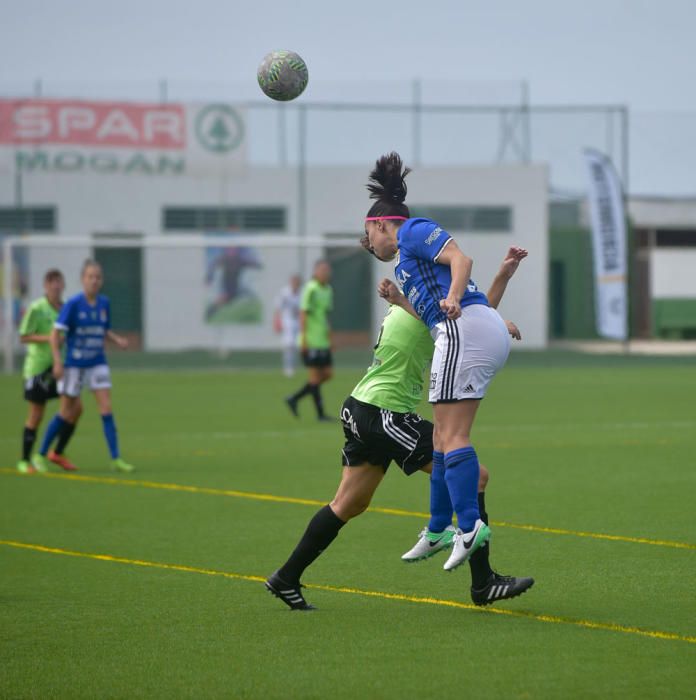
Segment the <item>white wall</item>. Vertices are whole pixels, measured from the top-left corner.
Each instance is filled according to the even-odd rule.
[[[685,248],[672,249],[668,248],[652,249],[650,255],[651,287],[651,297],[656,299],[665,298],[696,298],[696,250]]]
[[[288,235],[322,236],[332,233],[355,235],[356,248],[364,228],[363,219],[370,204],[365,187],[370,163],[363,167],[311,167],[306,172],[307,204],[305,231],[298,231],[298,173],[296,168],[248,168],[243,175],[221,179],[210,178],[63,174],[33,174],[23,177],[23,199],[26,205],[56,205],[58,209],[58,234],[76,236],[122,232],[158,235],[162,233],[162,208],[168,205],[216,206],[221,205],[278,205],[287,208]],[[452,231],[462,249],[474,259],[473,278],[485,291],[509,245],[522,245],[530,251],[502,304],[500,313],[520,325],[524,338],[523,348],[544,348],[547,340],[547,171],[543,165],[454,168],[420,168],[409,175],[409,203],[424,205],[507,205],[513,208],[513,233],[462,234]],[[237,325],[224,328],[209,326],[203,321],[206,302],[204,255],[202,249],[148,250],[144,257],[144,302],[145,346],[151,349],[273,347],[279,342],[269,329],[275,293],[296,270],[308,274],[312,262],[322,251],[307,251],[304,270],[296,250],[280,249],[263,253],[264,266],[256,281],[264,302],[264,322],[261,326]],[[37,267],[43,268],[55,259],[67,271],[69,291],[74,291],[74,277],[87,250],[56,253],[48,249]],[[3,175],[0,197],[1,204],[13,205],[12,189]],[[376,330],[380,326],[385,304],[374,295],[373,315]],[[393,277],[393,268],[375,263],[375,282],[385,271]]]

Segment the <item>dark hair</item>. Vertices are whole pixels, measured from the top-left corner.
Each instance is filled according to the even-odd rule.
[[[44,276],[44,282],[47,283],[52,282],[56,280],[63,280],[64,277],[61,271],[56,268],[52,268],[47,270]]]
[[[407,189],[405,178],[411,170],[403,165],[400,155],[394,151],[379,158],[370,174],[367,188],[370,193],[370,198],[377,200],[368,211],[367,217],[390,216],[403,216],[410,219],[410,212],[405,203]]]

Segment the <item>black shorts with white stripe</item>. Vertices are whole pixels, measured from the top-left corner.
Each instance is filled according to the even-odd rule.
[[[392,460],[408,475],[417,471],[432,461],[433,443],[433,424],[414,413],[398,413],[359,401],[351,396],[345,400],[341,410],[341,418],[345,439],[345,444],[342,451],[342,462],[344,466],[357,466],[367,463],[380,466],[386,471]]]

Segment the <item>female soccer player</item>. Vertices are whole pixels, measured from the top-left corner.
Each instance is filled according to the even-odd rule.
[[[405,180],[408,171],[397,152],[380,157],[370,175],[368,187],[371,199],[376,199],[365,218],[365,232],[370,249],[383,261],[395,260],[396,278],[416,314],[428,327],[435,343],[429,399],[434,405],[434,419],[439,443],[444,454],[444,478],[459,522],[451,555],[443,567],[451,571],[468,559],[472,553],[490,538],[490,529],[480,516],[477,495],[479,476],[478,458],[470,440],[470,433],[479,404],[495,374],[503,367],[509,354],[510,342],[505,324],[470,278],[473,261],[460,250],[451,236],[433,221],[423,218],[411,218],[405,202],[407,191]]]
[[[33,459],[34,467],[45,466],[45,456],[53,440],[79,404],[81,391],[84,385],[94,393],[102,419],[104,433],[111,457],[111,464],[114,469],[129,473],[135,468],[120,457],[116,427],[112,413],[110,392],[111,384],[110,370],[104,352],[105,339],[109,338],[120,348],[125,349],[128,345],[127,340],[111,330],[110,304],[108,298],[99,294],[103,281],[102,267],[93,260],[86,260],[82,268],[81,280],[84,291],[70,298],[61,310],[50,337],[50,341],[53,357],[53,374],[61,383],[61,399],[59,412],[51,421],[44,436],[39,454]],[[64,364],[60,352],[60,333],[65,333],[67,348]]]
[[[300,306],[300,345],[303,361],[308,370],[308,382],[294,394],[284,399],[293,414],[298,417],[297,405],[300,399],[310,394],[314,400],[318,421],[332,421],[333,419],[325,415],[320,386],[332,377],[332,345],[331,330],[328,317],[333,305],[333,291],[329,283],[331,276],[331,265],[325,260],[318,260],[314,266],[313,276],[303,288]]]
[[[413,412],[420,400],[424,375],[433,353],[433,343],[427,328],[405,310],[407,302],[393,284],[381,283],[380,294],[393,304],[384,321],[375,350],[374,363],[342,406],[341,416],[345,438],[342,479],[334,499],[316,513],[289,559],[266,582],[267,589],[294,610],[312,610],[302,595],[300,579],[304,571],[330,544],[347,521],[357,516],[367,508],[391,461],[395,461],[408,476],[420,470],[431,474],[431,521],[422,533],[415,547],[401,557],[405,561],[417,561],[452,547],[454,530],[451,526],[453,511],[447,488],[439,472],[443,471],[441,454],[433,450],[433,425]],[[488,546],[482,546],[470,558],[472,577],[471,597],[474,603],[482,605],[519,595],[533,585],[533,579],[502,576],[492,571],[488,559]],[[527,252],[511,248],[489,292],[491,303],[497,305],[510,278]],[[483,519],[486,519],[484,492],[489,473],[481,468],[478,499]],[[519,339],[520,335],[514,324],[510,324],[510,334]]]
[[[24,398],[29,404],[29,411],[23,428],[22,447],[22,458],[17,465],[17,470],[22,473],[32,473],[35,469],[30,460],[38,428],[43,418],[46,401],[58,397],[58,388],[52,372],[52,354],[49,342],[49,337],[63,303],[62,298],[65,285],[63,274],[58,269],[49,269],[44,276],[44,296],[32,302],[23,317],[19,330],[21,342],[27,345],[27,352],[23,366]],[[63,454],[66,446],[72,435],[82,410],[81,403],[75,405],[76,413],[65,422],[59,435],[55,449],[48,454],[48,460],[67,470],[77,469]]]

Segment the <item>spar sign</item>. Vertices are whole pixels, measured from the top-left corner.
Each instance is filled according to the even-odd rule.
[[[26,173],[90,173],[144,175],[224,175],[239,172],[246,162],[245,110],[226,104],[161,104],[34,99],[26,100],[0,99],[0,167]]]

